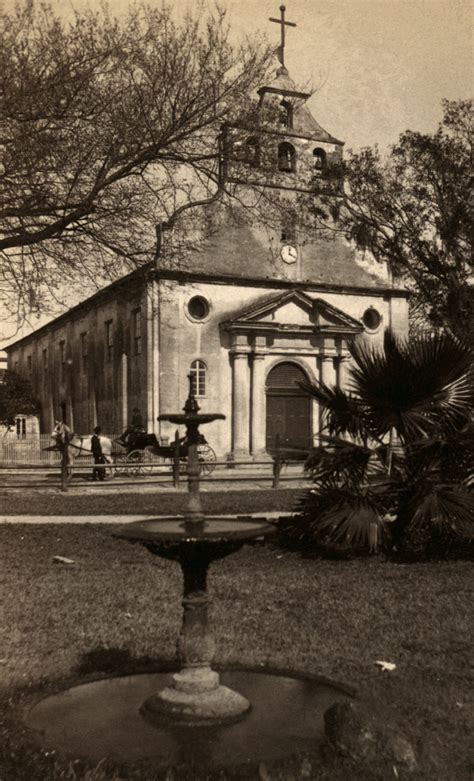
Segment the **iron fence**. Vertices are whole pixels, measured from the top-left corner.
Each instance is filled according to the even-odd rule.
[[[41,434],[25,438],[17,437],[14,432],[10,432],[0,438],[0,465],[4,466],[41,465],[49,465],[60,464],[61,458],[59,451],[48,449],[54,445],[54,441],[49,434]],[[115,435],[103,434],[112,440],[113,444],[113,453],[118,453],[124,450],[113,441],[120,435]],[[81,463],[93,463],[92,455],[81,456]]]

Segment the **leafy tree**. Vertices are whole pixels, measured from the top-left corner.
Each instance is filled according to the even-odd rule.
[[[414,292],[414,302],[425,314],[434,327],[445,327],[463,339],[471,331],[474,320],[474,295],[472,272],[471,221],[470,199],[472,154],[472,101],[443,101],[444,116],[436,133],[428,134],[406,131],[392,148],[387,158],[383,158],[377,149],[368,148],[351,156],[346,166],[346,191],[340,225],[360,248],[369,250],[377,260],[386,262],[394,275],[404,279]]]
[[[0,386],[0,423],[5,426],[10,426],[14,425],[16,416],[20,414],[35,414],[38,410],[38,405],[33,395],[32,387],[30,382],[13,371],[7,370]]]
[[[39,311],[58,288],[77,282],[78,273],[82,281],[115,278],[136,265],[152,261],[159,248],[162,225],[170,227],[185,210],[213,202],[224,192],[233,195],[222,178],[220,134],[222,125],[252,114],[251,91],[263,81],[272,53],[256,40],[234,48],[229,42],[224,14],[218,11],[207,19],[200,19],[199,12],[176,23],[169,7],[137,5],[118,21],[106,11],[76,11],[70,23],[59,19],[49,6],[25,0],[12,11],[0,11],[0,290],[14,312]]]
[[[387,330],[382,350],[362,342],[351,345],[350,393],[321,383],[301,385],[327,410],[325,446],[315,449],[307,464],[315,486],[304,497],[301,517],[286,525],[286,534],[304,545],[310,543],[376,550],[381,546],[401,548],[416,535],[429,536],[441,532],[460,537],[472,536],[474,531],[474,462],[473,389],[468,376],[473,354],[469,347],[448,334],[413,338],[406,342],[399,341]]]

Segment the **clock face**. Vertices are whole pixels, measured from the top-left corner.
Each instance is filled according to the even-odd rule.
[[[284,262],[288,264],[291,264],[296,262],[298,255],[297,248],[293,245],[288,244],[282,246],[281,251],[281,257]]]

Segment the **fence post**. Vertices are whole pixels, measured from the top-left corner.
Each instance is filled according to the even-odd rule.
[[[177,429],[175,432],[174,444],[173,461],[173,482],[174,488],[178,488],[180,480],[180,451],[179,432]]]
[[[61,445],[61,489],[64,493],[68,491],[68,448],[67,437]]]
[[[272,486],[274,490],[279,488],[280,475],[281,469],[280,444],[280,437],[277,433],[275,441],[275,453],[273,463],[273,481]]]

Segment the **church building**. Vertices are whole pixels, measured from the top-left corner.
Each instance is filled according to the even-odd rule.
[[[299,214],[278,224],[240,218],[238,212],[217,207],[208,207],[215,228],[182,267],[158,260],[120,279],[42,327],[7,347],[9,368],[29,377],[41,405],[40,429],[49,434],[56,419],[64,418],[77,434],[89,434],[97,423],[108,435],[118,435],[128,425],[137,407],[149,432],[154,432],[162,443],[173,438],[175,426],[157,421],[159,414],[180,412],[187,396],[190,373],[201,412],[222,412],[226,418],[209,424],[204,433],[220,460],[258,460],[273,452],[278,438],[280,446],[304,450],[316,444],[322,416],[317,404],[300,389],[298,381],[319,379],[330,385],[346,386],[349,361],[348,342],[356,337],[378,345],[387,326],[400,336],[408,335],[407,291],[396,286],[385,269],[364,256],[338,231],[306,231]],[[284,65],[282,48],[276,77],[259,90],[260,108],[274,110],[273,124],[265,126],[264,140],[254,132],[233,142],[234,128],[224,129],[223,162],[226,177],[237,184],[258,183],[262,166],[273,166],[274,175],[262,184],[269,202],[282,198],[297,205],[299,196],[323,196],[335,222],[341,183],[333,175],[342,160],[343,143],[322,128],[306,106],[309,95],[298,90]]]

